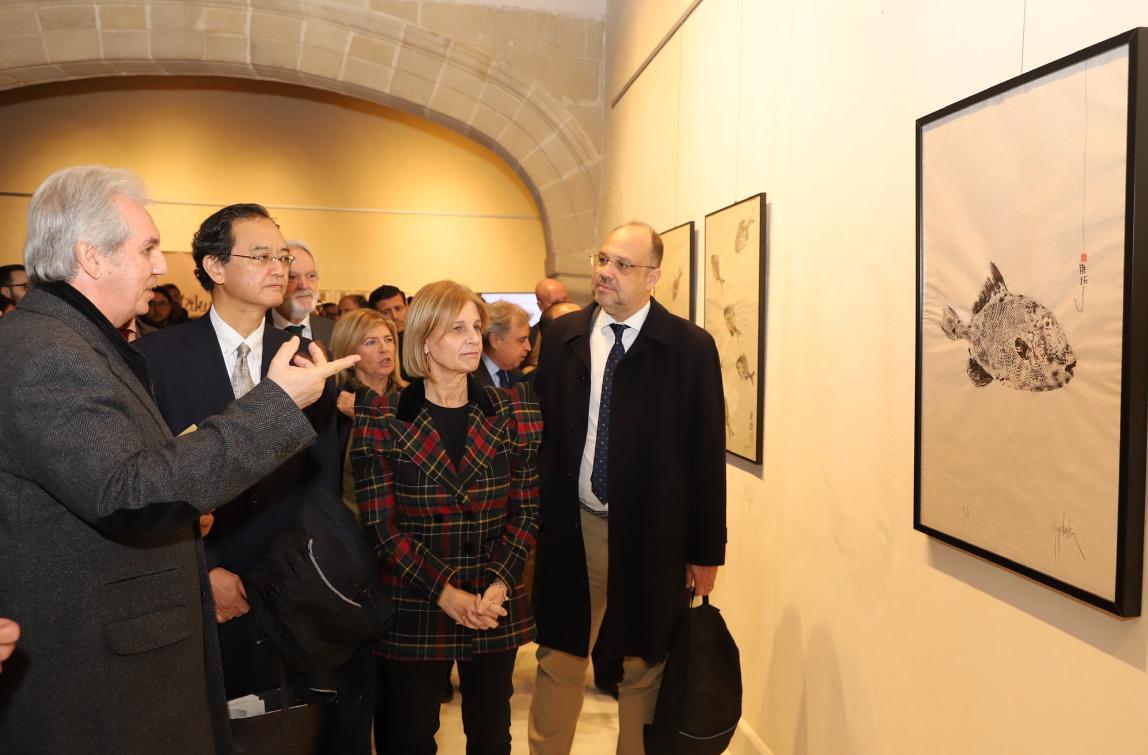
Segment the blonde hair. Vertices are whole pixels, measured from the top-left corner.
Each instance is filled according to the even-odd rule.
[[[487,329],[488,315],[485,302],[468,287],[450,280],[444,280],[427,284],[420,289],[413,298],[407,313],[404,335],[402,362],[404,372],[411,377],[426,377],[429,372],[429,357],[425,350],[426,344],[434,334],[454,321],[467,303],[474,303],[480,316],[482,332]]]
[[[344,314],[336,323],[331,340],[331,348],[334,359],[338,359],[357,352],[359,346],[369,331],[381,325],[386,327],[394,340],[397,352],[399,341],[397,327],[393,320],[372,309],[359,309]],[[341,387],[354,383],[354,367],[340,371],[337,377],[337,383]],[[402,389],[407,384],[396,367],[389,379]]]

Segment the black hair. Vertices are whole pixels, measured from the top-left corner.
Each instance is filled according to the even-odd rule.
[[[25,272],[25,266],[21,264],[11,264],[0,266],[0,287],[11,285],[13,278],[13,273],[18,271]]]
[[[206,291],[211,291],[216,284],[206,272],[203,266],[203,259],[208,256],[214,256],[225,264],[229,262],[234,242],[232,224],[238,220],[258,218],[273,220],[265,208],[258,204],[233,204],[214,213],[205,220],[193,236],[192,245],[193,258],[196,266],[194,274]]]
[[[402,297],[404,304],[408,303],[407,298],[403,291],[393,285],[385,284],[372,291],[368,298],[368,303],[373,309],[379,301],[392,298],[397,295]]]

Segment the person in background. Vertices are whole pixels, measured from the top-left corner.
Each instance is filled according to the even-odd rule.
[[[153,292],[153,297],[149,304],[148,313],[139,319],[147,326],[153,330],[161,330],[171,324],[172,302],[168,293],[162,286],[157,286]]]
[[[319,294],[318,290],[319,278],[317,261],[307,243],[297,240],[288,240],[287,245],[290,254],[293,258],[282,302],[268,312],[269,323],[275,327],[301,337],[316,341],[329,350],[334,324],[329,320],[314,314]]]
[[[593,307],[556,319],[547,330],[534,384],[546,420],[541,470],[543,507],[533,595],[539,630],[538,666],[529,720],[530,751],[535,755],[569,754],[582,705],[588,656],[597,641],[605,658],[625,657],[619,692],[618,754],[643,754],[643,728],[652,721],[667,654],[692,590],[700,597],[710,593],[725,555],[726,533],[724,400],[719,358],[712,336],[689,321],[671,314],[650,296],[660,276],[663,244],[650,225],[634,222],[615,228],[591,258]]]
[[[24,265],[20,264],[0,265],[0,294],[18,304],[28,292],[31,284]]]
[[[397,392],[408,384],[398,373],[398,335],[394,322],[372,309],[358,309],[344,315],[335,326],[332,342],[332,353],[345,355],[358,354],[361,360],[354,367],[339,374],[337,378],[338,389],[337,406],[340,413],[338,434],[344,458],[348,458],[350,434],[357,392],[365,389],[382,396]],[[343,500],[359,520],[359,512],[349,460],[344,466],[343,479]]]
[[[403,343],[406,319],[409,302],[407,297],[403,291],[393,285],[385,284],[372,291],[368,298],[368,302],[370,306],[395,322],[399,337],[399,352],[401,355]],[[405,372],[405,363],[400,359],[400,373],[404,378],[409,380],[411,376]]]
[[[537,308],[540,313],[544,312],[554,304],[568,301],[568,294],[563,283],[553,278],[544,278],[536,285],[535,292]],[[539,323],[530,327],[530,345],[531,351],[526,360],[526,364],[531,367],[537,364],[538,354],[538,340],[540,333]]]
[[[549,326],[554,320],[564,315],[580,310],[581,306],[572,302],[564,301],[555,303],[543,310],[538,322],[532,329],[532,334],[536,334],[533,347],[524,364],[523,372],[528,375],[532,375],[536,369],[539,355],[541,351],[541,340]]]
[[[0,295],[0,317],[14,310],[17,304],[11,299],[4,295]]]
[[[402,358],[413,381],[398,394],[359,393],[351,450],[360,510],[369,537],[383,561],[383,589],[397,606],[394,622],[377,647],[389,696],[385,741],[390,751],[406,755],[435,752],[435,733],[438,729],[442,680],[453,662],[458,664],[467,751],[487,755],[509,755],[512,676],[517,648],[533,638],[533,621],[520,574],[534,539],[538,498],[535,458],[541,431],[540,417],[524,385],[508,391],[482,386],[470,375],[479,365],[487,309],[481,299],[466,287],[447,280],[423,286],[410,308]]]
[[[369,300],[361,294],[349,294],[342,297],[338,303],[338,311],[340,317],[354,310],[359,309],[370,308]]]
[[[329,303],[321,303],[318,307],[319,315],[333,322],[339,320],[339,311],[336,304],[328,302]]]
[[[407,297],[403,291],[393,285],[385,284],[372,291],[368,299],[369,306],[373,307],[385,316],[391,318],[395,323],[400,336],[404,333],[408,303]]]
[[[162,289],[167,293],[171,303],[171,314],[168,321],[172,324],[176,324],[184,322],[189,319],[189,315],[183,304],[182,292],[176,284],[172,283],[167,283],[157,287]]]
[[[530,349],[529,336],[529,315],[521,306],[505,301],[497,301],[488,306],[488,322],[484,335],[482,363],[475,375],[480,383],[505,388],[511,387],[524,379],[524,374],[519,368]]]

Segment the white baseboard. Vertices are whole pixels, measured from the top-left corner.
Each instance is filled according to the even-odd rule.
[[[727,751],[727,755],[773,755],[771,750],[746,721],[743,717],[739,722],[737,729]]]

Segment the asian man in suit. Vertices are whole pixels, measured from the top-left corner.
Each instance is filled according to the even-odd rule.
[[[266,374],[269,356],[293,336],[268,324],[267,312],[282,302],[293,257],[276,224],[261,205],[241,203],[220,209],[202,223],[192,242],[197,277],[213,300],[207,315],[139,340],[139,347],[149,359],[159,405],[171,431],[178,434],[220,410],[257,385]],[[262,642],[245,594],[243,575],[259,561],[278,532],[291,523],[310,495],[338,495],[342,461],[335,433],[335,386],[331,379],[322,396],[306,413],[319,437],[307,451],[294,456],[219,512],[205,545],[229,699],[279,686],[279,674],[269,643]],[[338,724],[344,709],[328,712],[333,723],[328,732],[336,738],[357,729],[359,744],[329,745],[331,752],[369,751],[370,700],[361,699],[373,686],[373,680],[363,680],[364,689],[341,689],[338,704],[363,709],[362,727]]]

